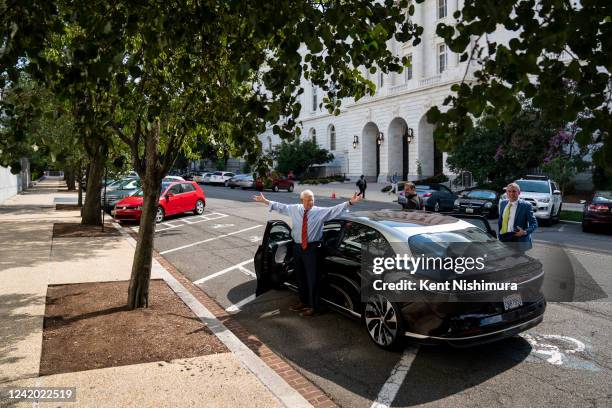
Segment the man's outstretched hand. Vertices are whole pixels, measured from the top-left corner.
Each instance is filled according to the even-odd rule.
[[[349,201],[351,204],[355,204],[362,200],[363,198],[364,197],[357,195],[359,194],[355,192],[353,195],[353,196]]]
[[[263,203],[267,205],[269,204],[269,200],[268,200],[264,197],[263,193],[258,194],[260,195],[253,195],[253,197],[254,201]]]

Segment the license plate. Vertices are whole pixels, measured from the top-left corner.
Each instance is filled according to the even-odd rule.
[[[472,213],[475,211],[471,208],[466,208],[466,213]]]
[[[504,308],[506,310],[511,310],[519,307],[523,305],[522,298],[520,294],[514,294],[506,296],[503,298]]]

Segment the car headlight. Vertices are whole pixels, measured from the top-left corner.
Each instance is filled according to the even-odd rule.
[[[492,207],[492,203],[490,202],[486,202],[484,205],[485,208],[490,208]]]
[[[458,199],[457,198],[454,202],[454,206],[457,207],[461,206],[460,205],[460,200]]]
[[[544,198],[540,198],[538,201],[545,203],[548,203],[550,200],[550,198],[548,197]]]

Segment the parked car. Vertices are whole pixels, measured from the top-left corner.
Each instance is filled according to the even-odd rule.
[[[287,177],[283,176],[269,176],[264,178],[260,177],[257,177],[255,183],[255,187],[258,191],[262,191],[265,189],[269,189],[277,193],[280,189],[285,189],[289,192],[292,192],[294,189],[294,184],[293,180]]]
[[[141,187],[140,178],[126,178],[115,188],[107,190],[105,195],[103,190],[101,196],[102,206],[104,210],[108,213],[110,213],[116,204],[121,200],[131,195]]]
[[[184,181],[186,180],[182,177],[181,176],[167,175],[162,180],[162,182],[175,182]]]
[[[434,183],[428,184],[416,184],[415,186],[417,195],[423,199],[424,206],[426,210],[437,212],[446,211],[453,211],[457,195],[454,193],[447,187],[443,185]],[[398,203],[404,208],[405,199],[403,189],[405,181],[403,182],[400,189],[398,182]]]
[[[209,178],[212,173],[208,172],[199,172],[194,175],[192,181],[202,184],[204,183],[204,179],[207,178]]]
[[[582,230],[585,232],[593,232],[597,226],[608,227],[612,226],[612,191],[596,191],[588,202],[583,200],[584,207],[582,219]]]
[[[317,270],[321,273],[320,284],[321,302],[336,310],[361,320],[372,341],[380,347],[387,349],[397,348],[406,337],[422,343],[444,343],[462,347],[500,340],[536,326],[542,321],[546,303],[541,291],[543,268],[540,262],[513,249],[497,240],[487,220],[483,216],[469,215],[448,216],[421,211],[382,210],[345,213],[325,224]],[[393,302],[377,292],[362,299],[362,251],[373,248],[387,258],[400,255],[395,248],[404,248],[408,256],[431,252],[441,257],[462,257],[443,244],[458,240],[469,245],[471,253],[488,254],[486,268],[470,275],[470,279],[486,278],[488,282],[516,282],[520,289],[509,295],[490,292],[455,292],[431,291],[418,301]],[[283,220],[268,221],[262,241],[253,259],[257,278],[256,296],[260,296],[270,289],[286,287],[296,289],[292,252],[294,247],[290,228]],[[438,271],[425,271],[418,269],[415,275],[436,280]],[[474,296],[493,296],[497,301],[474,301]],[[412,279],[413,275],[408,271],[392,279]]]
[[[495,190],[476,189],[461,192],[454,204],[455,211],[468,214],[478,214],[490,218],[498,217],[498,209],[499,195]]]
[[[228,183],[228,186],[233,189],[237,187],[244,189],[250,189],[254,188],[254,179],[252,174],[240,174],[231,178]]]
[[[217,171],[211,174],[209,181],[210,184],[222,184],[226,186],[227,187],[230,179],[236,175],[233,172]]]
[[[205,195],[203,191],[196,182],[184,181],[180,182],[162,183],[159,202],[156,215],[156,223],[162,222],[168,216],[174,215],[187,212],[193,212],[197,215],[203,214],[206,203]],[[139,221],[142,213],[143,195],[141,188],[129,197],[125,198],[117,203],[112,213],[113,217],[119,221]]]
[[[557,183],[545,176],[533,175],[528,175],[521,179],[515,181],[520,187],[520,193],[519,198],[530,203],[532,206],[534,214],[541,224],[547,225],[553,222],[558,222],[562,206],[562,194],[558,187]],[[505,192],[500,199],[507,199]]]

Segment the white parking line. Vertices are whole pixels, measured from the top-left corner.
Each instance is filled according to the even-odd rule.
[[[253,262],[253,259],[248,260],[227,268],[220,271],[207,276],[192,282],[196,285],[198,285],[209,280],[213,279],[230,271],[240,268],[249,263]]]
[[[229,236],[261,227],[263,225],[254,225],[256,226],[249,227],[244,229],[221,235],[213,237],[201,241],[193,242],[195,243],[185,245],[175,248],[160,252],[161,255],[163,255],[174,252],[180,250],[188,248],[218,239]]]
[[[387,408],[391,406],[418,352],[418,347],[409,347],[403,352],[402,356],[391,372],[389,377],[379,392],[376,400],[371,406],[371,408]]]
[[[212,212],[198,216],[194,216],[187,218],[183,218],[167,221],[161,223],[156,226],[156,232],[160,232],[168,230],[198,223],[217,220],[229,216],[229,215],[221,213],[216,212]],[[130,228],[137,233],[139,230],[139,226],[135,226]],[[177,225],[173,224],[178,222],[182,222]],[[196,221],[192,221],[193,219],[197,219]]]
[[[224,310],[230,313],[234,313],[240,311],[243,306],[252,301],[257,297],[254,293],[246,298],[239,302],[230,306]]]

